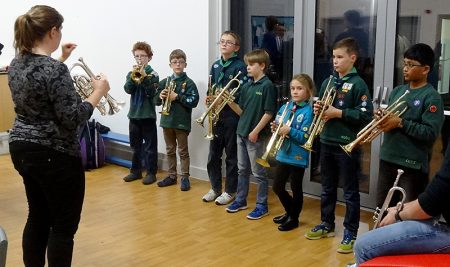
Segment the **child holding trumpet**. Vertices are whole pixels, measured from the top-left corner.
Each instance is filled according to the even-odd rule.
[[[130,95],[130,106],[128,114],[129,122],[129,130],[130,146],[133,152],[132,159],[132,165],[129,174],[122,179],[126,182],[130,182],[142,178],[142,157],[144,157],[147,173],[142,182],[145,186],[156,182],[157,164],[157,134],[156,121],[155,100],[157,93],[159,78],[158,74],[149,64],[152,58],[153,54],[151,47],[147,42],[136,42],[133,46],[132,53],[136,61],[137,65],[133,66],[133,70],[127,74],[124,89],[126,93]]]
[[[191,130],[191,119],[192,109],[197,106],[199,99],[199,95],[196,85],[192,79],[190,79],[184,71],[187,65],[185,52],[180,49],[176,49],[171,52],[169,58],[170,66],[174,73],[169,77],[160,81],[159,87],[160,99],[157,104],[169,101],[170,105],[163,105],[169,107],[161,116],[160,126],[163,128],[163,133],[166,145],[166,150],[169,168],[167,177],[157,183],[158,187],[165,187],[177,184],[177,158],[176,156],[177,146],[180,159],[181,167],[181,183],[180,187],[181,191],[188,191],[190,188],[189,174],[190,160],[188,145],[188,137]],[[169,90],[166,86],[173,86],[173,90]],[[170,78],[170,82],[166,81]]]
[[[321,98],[327,90],[335,90],[333,102],[324,108],[321,101],[314,103],[314,113],[318,113],[324,109],[322,118],[325,122],[324,127],[320,135],[321,146],[320,151],[321,179],[322,188],[321,199],[321,222],[305,234],[306,239],[316,240],[326,237],[333,237],[335,226],[335,209],[337,198],[337,191],[339,179],[343,179],[343,186],[346,209],[344,224],[344,233],[343,238],[337,250],[340,253],[351,253],[358,232],[360,215],[360,204],[359,185],[357,171],[360,160],[359,148],[354,149],[348,156],[340,146],[347,144],[354,140],[359,130],[371,120],[373,108],[367,85],[358,74],[354,66],[359,50],[357,43],[353,38],[344,38],[333,45],[333,57],[334,75],[323,82],[319,95]]]
[[[299,216],[302,209],[303,201],[303,195],[302,184],[303,176],[309,162],[309,151],[300,147],[308,138],[308,130],[312,121],[312,108],[308,100],[313,96],[314,84],[310,77],[306,74],[297,74],[293,78],[290,84],[291,101],[281,107],[275,120],[271,125],[272,129],[280,127],[278,132],[279,138],[284,138],[278,152],[276,154],[277,165],[275,178],[273,184],[273,190],[278,197],[285,210],[285,214],[273,218],[274,223],[279,224],[278,230],[283,231],[288,231],[298,227],[299,221]],[[292,192],[292,197],[287,191],[285,187],[289,179]],[[277,125],[278,120],[282,120],[282,125]],[[281,116],[284,112],[285,116]]]

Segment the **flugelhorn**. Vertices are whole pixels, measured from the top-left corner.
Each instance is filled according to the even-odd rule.
[[[171,93],[175,91],[176,85],[175,81],[174,80],[170,80],[170,77],[167,77],[166,81],[165,90],[167,90],[167,94],[165,99],[163,101],[162,109],[160,113],[162,115],[168,115],[170,114],[171,102],[172,101],[170,98]]]
[[[333,77],[334,76],[330,75],[324,94],[320,100],[322,104],[321,109],[319,113],[315,114],[310,128],[308,132],[309,137],[303,146],[302,144],[301,147],[309,151],[313,151],[312,148],[314,140],[322,131],[325,124],[325,120],[323,119],[323,115],[328,106],[332,105],[337,92],[335,87],[332,83]]]
[[[284,122],[286,116],[288,112],[288,107],[290,102],[287,102],[283,111],[277,122],[278,124],[276,129],[273,133],[266,147],[264,154],[260,158],[256,159],[257,163],[265,167],[271,167],[268,161],[268,157],[275,157],[277,153],[281,147],[286,136],[279,135],[280,130],[283,125],[290,126],[295,115],[295,104],[289,116],[288,121]]]
[[[376,207],[373,218],[375,223],[373,229],[379,228],[378,227],[380,223],[383,218],[384,214],[387,210],[391,201],[393,195],[395,191],[399,191],[402,195],[402,200],[398,203],[397,204],[397,209],[401,209],[406,199],[406,194],[405,190],[401,187],[397,186],[400,177],[404,172],[403,170],[399,169],[397,171],[397,176],[394,182],[393,187],[389,190],[381,208]]]
[[[138,84],[142,83],[142,82],[147,75],[145,71],[145,65],[141,63],[140,59],[138,62],[138,65],[133,67],[133,69],[131,73],[131,78],[134,82]]]
[[[73,64],[69,71],[70,73],[77,66],[82,68],[88,76],[79,74],[75,74],[71,75],[74,84],[77,92],[83,100],[87,99],[94,91],[91,80],[95,79],[99,79],[99,76],[94,75],[92,71],[88,68],[84,61],[82,57],[80,57],[78,62]],[[102,115],[112,115],[118,112],[122,109],[126,102],[115,100],[110,94],[106,94],[108,95],[102,97],[96,107]]]
[[[355,140],[350,143],[346,145],[340,145],[344,151],[348,154],[352,153],[351,152],[357,145],[371,142],[379,135],[383,132],[379,127],[379,125],[388,119],[391,115],[395,115],[400,117],[406,111],[408,107],[406,101],[400,100],[403,98],[410,92],[407,89],[404,94],[403,94],[395,101],[390,105],[382,112],[380,117],[374,119],[367,125],[363,129],[359,131]]]
[[[235,99],[234,95],[240,87],[240,81],[238,78],[242,71],[239,71],[234,78],[230,80],[227,84],[221,91],[207,109],[200,117],[195,121],[203,127],[204,121],[210,112],[213,119],[213,121],[217,121],[220,113],[223,108],[229,103],[231,103]],[[237,86],[230,91],[229,90],[233,82],[237,82]]]

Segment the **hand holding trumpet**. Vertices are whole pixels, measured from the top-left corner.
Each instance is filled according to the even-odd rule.
[[[166,88],[162,90],[160,94],[160,99],[164,100],[164,98],[165,100],[168,96],[169,89],[167,88]],[[169,100],[172,101],[174,101],[177,97],[179,95],[172,90],[171,91],[169,97]]]
[[[331,105],[325,106],[325,108],[322,102],[322,101],[319,100],[315,102],[313,106],[313,111],[315,115],[318,115],[324,107],[325,109],[322,115],[322,118],[325,122],[329,120],[330,119],[337,118],[341,118],[342,116],[342,110],[338,109]]]
[[[397,114],[391,113],[386,115],[386,113],[384,109],[377,109],[374,114],[375,120],[379,120],[384,117],[382,116],[387,116],[379,125],[379,129],[384,132],[388,132],[392,130],[393,129],[401,127],[401,124],[402,120]]]

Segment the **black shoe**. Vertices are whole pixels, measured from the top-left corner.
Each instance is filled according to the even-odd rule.
[[[174,185],[177,183],[177,179],[175,178],[171,178],[173,177],[169,176],[163,179],[163,180],[158,182],[157,185],[160,187],[165,187],[169,186]]]
[[[130,182],[135,180],[142,179],[142,174],[140,173],[131,173],[129,174],[125,177],[122,179],[126,182]]]
[[[145,185],[149,185],[155,182],[156,182],[156,176],[153,174],[147,174],[142,181],[143,184]]]
[[[287,213],[285,213],[285,214],[277,216],[273,218],[273,222],[277,224],[283,224],[289,217]]]
[[[291,217],[287,217],[289,218],[282,224],[278,226],[278,230],[281,231],[289,231],[298,227],[299,223],[298,219],[292,219]]]

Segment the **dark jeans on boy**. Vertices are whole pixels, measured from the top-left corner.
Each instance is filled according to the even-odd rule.
[[[151,174],[156,175],[157,171],[158,156],[157,147],[157,136],[156,119],[149,119],[130,119],[129,126],[130,147],[133,149],[132,163],[131,172],[133,173],[140,174],[142,170],[142,156],[147,170],[147,174]]]
[[[29,211],[27,221],[24,229],[22,242],[23,250],[23,259],[26,266],[45,266],[45,254],[47,249],[48,267],[60,267],[71,266],[74,241],[73,240],[78,227],[84,198],[85,184],[85,177],[81,159],[37,144],[26,142],[11,142],[10,147],[11,158],[15,168],[23,178],[28,202]]]
[[[424,192],[426,187],[428,183],[428,173],[425,173],[420,170],[413,169],[402,166],[382,160],[380,160],[380,172],[377,187],[377,206],[381,208],[387,195],[389,190],[393,187],[394,182],[398,174],[398,169],[402,169],[404,172],[400,177],[399,181],[397,186],[401,187],[406,191],[406,196],[405,203],[417,199],[420,193]],[[389,207],[394,206],[403,198],[400,192],[394,192]]]
[[[357,171],[358,161],[360,161],[360,153],[359,149],[354,149],[350,156],[339,146],[328,145],[322,143],[320,156],[322,189],[321,198],[321,220],[329,225],[334,227],[335,223],[335,209],[337,198],[337,191],[339,179],[342,179],[346,211],[344,221],[344,227],[356,237],[359,226],[360,214],[360,202],[359,185]]]
[[[213,130],[213,134],[215,135],[214,139],[210,141],[207,169],[212,188],[217,193],[222,193],[222,158],[223,150],[225,150],[226,157],[225,161],[226,167],[225,192],[232,194],[236,193],[237,187],[238,175],[236,135],[236,132],[238,120],[231,118],[226,118],[219,120]]]
[[[303,196],[302,183],[305,170],[304,168],[283,163],[278,162],[278,165],[276,169],[276,175],[273,184],[273,191],[275,192],[283,206],[286,212],[292,219],[296,220],[299,216],[302,209],[303,203]],[[292,189],[292,196],[288,193],[286,189],[286,185],[287,181],[290,181],[291,191]]]

